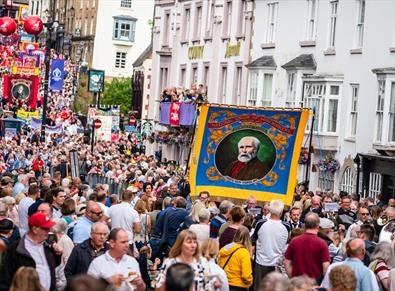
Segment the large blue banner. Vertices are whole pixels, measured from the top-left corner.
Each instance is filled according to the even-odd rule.
[[[245,199],[250,195],[255,195],[258,201],[269,201],[273,199],[280,199],[287,205],[291,205],[296,181],[296,174],[298,161],[305,128],[309,113],[309,109],[300,109],[286,110],[262,108],[220,106],[216,105],[205,104],[201,106],[196,137],[191,157],[190,180],[192,196],[198,195],[200,191],[208,190],[211,195],[229,198]]]
[[[52,60],[51,68],[50,79],[49,89],[53,91],[61,91],[63,90],[64,70],[64,60]]]

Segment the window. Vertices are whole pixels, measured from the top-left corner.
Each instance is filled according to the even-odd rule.
[[[118,68],[125,68],[126,66],[126,52],[116,52],[115,67]]]
[[[183,29],[183,34],[182,39],[185,41],[187,41],[189,37],[190,29],[190,9],[188,6],[184,11]]]
[[[239,103],[241,99],[241,93],[242,75],[242,65],[237,65],[235,68],[235,77],[234,88],[233,86],[234,91],[232,95],[233,96],[232,100],[232,104],[239,105]]]
[[[191,77],[190,81],[191,85],[193,84],[197,84],[198,80],[198,66],[197,64],[193,64],[192,66],[191,73]]]
[[[132,2],[132,0],[121,0],[121,7],[127,8],[131,8]]]
[[[179,86],[184,87],[186,86],[185,82],[186,76],[186,66],[184,65],[183,64],[180,68],[180,73]]]
[[[270,107],[271,105],[272,94],[272,90],[273,74],[264,74],[263,92],[262,105],[264,107]]]
[[[355,193],[356,179],[355,175],[356,176],[353,172],[352,168],[348,167],[347,167],[344,172],[342,178],[340,186],[340,191],[344,191],[350,194],[351,194]]]
[[[287,75],[288,79],[286,100],[286,107],[288,107],[292,108],[296,107],[296,72],[288,72]]]
[[[88,35],[88,19],[89,18],[85,17],[84,26],[84,34],[85,36]]]
[[[378,83],[378,94],[376,110],[376,131],[375,140],[379,142],[380,141],[382,140],[382,129],[383,125],[384,109],[385,89],[385,80],[379,80]]]
[[[210,6],[209,13],[207,13],[207,18],[206,33],[206,37],[211,37],[214,25],[215,19],[215,4],[212,2]]]
[[[226,100],[227,86],[227,68],[226,66],[222,66],[221,69],[220,83],[219,90],[219,98],[218,103],[223,104],[224,104]]]
[[[269,3],[267,6],[268,14],[267,19],[268,19],[266,31],[265,43],[274,43],[275,41],[275,34],[277,17],[278,3]]]
[[[202,83],[205,87],[208,87],[210,75],[210,65],[207,63],[205,63],[204,66],[203,78]]]
[[[169,10],[165,12],[163,26],[163,38],[162,42],[164,46],[167,46],[169,42],[169,37],[170,19],[170,10]]]
[[[224,8],[223,27],[223,37],[229,37],[231,33],[232,15],[232,3],[231,1],[227,1],[225,6]]]
[[[255,70],[254,70],[250,72],[249,83],[248,103],[248,106],[256,106],[257,101],[258,85],[259,71]]]
[[[340,91],[340,85],[324,82],[325,83],[317,82],[306,82],[305,84],[303,100],[304,100],[304,107],[313,109],[315,113],[314,132],[319,133],[329,134],[333,134],[337,133]],[[308,122],[306,128],[309,131],[311,128],[311,122]]]
[[[339,101],[337,97],[338,97],[339,93],[339,88],[341,87],[332,85],[330,87],[330,95],[328,101],[328,109],[327,128],[327,132],[330,132],[335,133],[337,130],[337,123],[338,105]],[[334,97],[336,98],[331,98]]]
[[[243,36],[245,35],[246,21],[245,17],[245,13],[247,9],[247,1],[245,0],[241,0],[240,3],[240,5],[238,11],[239,12],[237,30],[237,36]]]
[[[336,27],[337,19],[337,13],[338,1],[335,1],[330,3],[331,8],[330,21],[329,40],[328,47],[330,48],[334,48],[335,46]]]
[[[34,15],[34,9],[35,1],[30,2],[32,3],[31,6],[31,15]]]
[[[347,134],[351,137],[355,137],[356,133],[357,125],[357,109],[359,90],[359,84],[352,84],[351,87],[351,98],[350,115],[349,130],[349,134]]]
[[[39,13],[40,2],[35,3],[38,4],[36,6],[36,10],[35,15],[38,15]]]
[[[391,142],[395,142],[395,82],[391,82],[391,94],[390,99],[389,118],[389,130],[388,141]]]
[[[194,37],[196,39],[200,39],[201,34],[202,18],[202,6],[197,6],[195,12],[195,23],[194,28],[195,26]]]
[[[373,197],[375,200],[377,195],[381,194],[381,190],[382,178],[381,174],[377,173],[371,172],[369,178],[369,190],[368,195],[369,197]]]
[[[90,35],[93,35],[94,33],[94,22],[95,20],[93,15],[91,18],[90,31]]]
[[[115,18],[114,23],[113,38],[114,40],[135,42],[135,33],[136,21],[134,20],[128,20],[119,18]]]
[[[355,45],[357,48],[361,48],[363,44],[364,25],[365,19],[365,0],[358,0],[357,5],[357,15],[356,34]]]
[[[316,37],[316,18],[317,4],[317,0],[307,0],[307,8],[308,6],[307,15],[307,19],[305,36],[305,40],[311,41],[315,41]]]
[[[84,0],[79,0],[80,2],[80,9],[83,9],[83,6]],[[58,3],[58,2],[57,1],[57,3]]]

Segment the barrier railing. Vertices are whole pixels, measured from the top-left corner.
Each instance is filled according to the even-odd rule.
[[[117,182],[114,179],[106,177],[102,175],[96,174],[88,174],[86,177],[86,181],[89,185],[92,189],[93,188],[98,184],[107,184],[109,187],[108,193],[111,194],[116,194],[119,196],[121,196],[123,188],[123,183]]]

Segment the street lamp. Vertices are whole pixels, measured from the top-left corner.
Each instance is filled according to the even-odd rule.
[[[45,28],[46,26],[47,32],[46,47],[45,60],[44,93],[43,108],[42,113],[41,134],[40,138],[41,142],[45,142],[45,131],[47,108],[48,97],[49,85],[50,61],[50,57],[52,46],[52,30],[57,28],[58,27],[58,23],[57,21],[54,21],[50,22],[44,23]]]

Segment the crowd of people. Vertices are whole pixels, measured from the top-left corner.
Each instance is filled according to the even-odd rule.
[[[325,193],[318,189],[315,193],[298,189],[293,205],[287,210],[281,201],[275,199],[260,206],[253,195],[244,203],[234,203],[229,200],[217,201],[205,190],[192,200],[188,181],[174,163],[160,163],[152,156],[147,157],[143,154],[133,154],[125,165],[119,164],[117,158],[103,161],[103,165],[89,164],[88,171],[101,166],[108,172],[126,169],[127,175],[123,178],[127,185],[121,196],[108,192],[108,185],[98,183],[92,187],[83,182],[83,176],[72,179],[58,171],[52,176],[44,170],[37,175],[35,171],[3,174],[1,181],[0,228],[1,263],[0,290],[87,290],[88,286],[96,286],[92,290],[154,290],[395,290],[394,248],[395,198],[385,201],[353,197],[344,192],[340,195]],[[340,205],[337,212],[325,210],[328,203]],[[114,148],[126,150],[121,142]],[[36,286],[35,289],[24,289],[20,286]],[[112,156],[111,147],[107,147],[106,152]]]
[[[193,103],[200,103],[208,101],[206,96],[207,92],[207,88],[202,84],[198,84],[193,83],[190,88],[176,87],[172,87],[164,88],[161,97],[160,102],[172,102]]]

